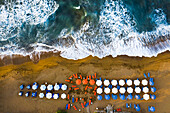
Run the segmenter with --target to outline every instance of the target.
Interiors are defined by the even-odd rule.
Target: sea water
[[[169,11],[170,0],[0,0],[0,54],[1,58],[8,55],[24,55],[22,56],[30,55],[30,57],[35,54],[39,55],[43,52],[47,52],[51,51],[55,52],[59,52],[62,57],[75,60],[84,58],[90,55],[102,58],[109,55],[116,57],[117,55],[140,56],[144,56],[148,57],[155,56],[159,53],[170,49],[170,9]]]

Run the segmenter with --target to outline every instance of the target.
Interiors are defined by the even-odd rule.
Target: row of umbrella
[[[147,94],[144,94],[142,99],[140,96],[141,95],[135,95],[134,98],[136,99],[145,100],[149,100],[150,98],[154,100],[156,99],[156,95],[149,94],[151,95]],[[125,100],[129,99],[129,100],[133,99],[133,98],[132,94],[129,94],[126,98],[124,94],[119,94],[119,96],[121,100]],[[105,94],[104,97],[106,100],[110,100],[110,95],[109,94]],[[117,100],[118,98],[118,96],[113,94],[111,95],[114,100]],[[98,100],[102,100],[103,96],[102,98],[102,95],[98,95],[97,98]]]
[[[144,86],[148,85],[148,80],[147,79],[143,79],[141,82],[139,79],[134,80],[128,79],[124,80],[122,79],[118,80],[114,80],[108,81],[110,80],[106,79],[102,82],[101,78],[97,80],[96,79],[96,84],[97,86],[101,86],[103,84],[105,86],[109,86],[110,84],[114,86],[118,85],[123,86],[126,84],[128,85],[126,86],[132,86],[134,83],[135,86],[139,86],[140,84],[140,83]],[[153,78],[151,81],[153,85]]]
[[[66,88],[69,87],[65,84],[60,83],[60,84],[55,83],[54,87],[52,84],[45,85],[47,84],[42,84],[40,87],[41,92],[42,91],[49,90],[49,91],[53,90],[53,89],[57,91],[58,90],[60,89],[64,91],[68,89]],[[34,82],[32,86],[33,91],[34,90],[37,90],[39,86],[38,83]],[[24,85],[22,85],[24,84],[20,85],[20,89],[23,90],[24,89]],[[31,89],[31,85],[27,85],[26,87],[27,89]]]
[[[155,107],[152,106],[148,106],[148,111],[151,112],[155,112]],[[137,105],[135,104],[134,103],[134,107],[136,111],[140,111],[141,109],[138,103]],[[126,103],[126,108],[132,108],[132,104],[130,103],[131,104]]]
[[[141,93],[142,90],[144,93],[148,93],[149,92],[149,88],[148,87],[144,87],[140,88],[141,87],[135,87],[134,89],[131,87],[126,87],[128,88],[122,87],[118,88],[120,87],[115,87],[111,88],[107,87],[105,88],[104,89],[104,93],[108,94],[111,93],[111,90],[113,94],[117,94],[118,92],[118,91],[122,94],[124,94],[127,90],[127,93],[131,94],[131,92],[132,94],[134,90],[136,94],[137,93]],[[96,91],[97,93],[98,94],[102,94],[103,92],[103,90],[100,86],[99,89],[98,87]],[[156,88],[155,87],[151,87],[150,90],[150,91],[155,92],[156,90]]]
[[[39,98],[43,98],[46,97],[48,99],[52,99],[50,98],[57,99],[59,98],[59,93],[55,94],[50,92],[45,93],[47,94],[41,93],[39,93]],[[66,94],[64,93],[61,94],[61,99],[66,99]],[[32,97],[37,97],[37,92],[32,92]],[[30,94],[30,92],[26,92],[25,95],[27,98]],[[18,95],[21,96],[23,95],[23,91],[20,91]]]

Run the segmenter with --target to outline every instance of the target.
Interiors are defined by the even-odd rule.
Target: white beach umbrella
[[[46,89],[46,85],[42,84],[40,87],[41,91],[47,90]]]
[[[63,84],[61,88],[63,91],[67,90],[67,85],[65,84],[64,85]]]
[[[60,86],[56,83],[54,87],[54,91],[55,89],[56,91],[60,89]]]
[[[97,90],[96,90],[98,94],[102,94],[103,91],[102,88],[97,88]]]
[[[104,89],[104,91],[106,94],[110,93],[110,87],[109,89],[108,87]]]
[[[139,86],[140,84],[140,82],[137,78],[135,81],[134,79],[134,84],[135,86]]]
[[[96,83],[97,86],[101,86],[102,85],[102,81],[101,80],[97,80]]]
[[[133,93],[133,88],[132,87],[128,87],[127,90],[128,93]]]
[[[44,97],[44,93],[40,93],[39,96],[39,98],[43,98]]]
[[[117,85],[117,80],[112,80],[111,83],[114,87],[115,86]]]
[[[65,99],[66,98],[66,94],[64,93],[62,93],[61,96],[62,99]]]
[[[119,85],[121,86],[125,85],[125,81],[122,79],[120,80],[119,81]]]
[[[135,90],[136,93],[140,93],[141,92],[141,88],[140,87],[136,87]]]
[[[143,97],[144,100],[149,100],[150,96],[149,98],[149,94],[144,94]]]
[[[126,83],[129,87],[130,86],[132,85],[132,80],[128,79]]]
[[[147,87],[143,87],[143,91],[144,93],[148,93],[149,92],[149,88]]]
[[[47,90],[52,90],[53,89],[53,85],[49,84],[47,87]]]
[[[114,94],[118,93],[118,89],[115,87],[113,88],[112,89],[112,93]]]
[[[48,99],[51,99],[52,97],[52,93],[48,92],[46,95],[47,100]]]
[[[54,94],[53,97],[54,99],[58,99],[59,97],[59,95],[58,94]]]
[[[127,91],[126,90],[124,87],[121,87],[119,90],[120,93],[123,94]]]
[[[145,79],[142,80],[142,85],[145,86],[148,84],[148,81]]]
[[[110,82],[109,80],[104,80],[104,84],[105,86],[109,86]]]

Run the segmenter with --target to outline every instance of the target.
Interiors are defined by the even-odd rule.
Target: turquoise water
[[[0,12],[0,56],[17,54],[26,55],[39,54],[44,51],[61,52],[61,56],[70,59],[79,59],[84,58],[90,55],[102,58],[108,55],[115,57],[118,55],[141,56],[148,56],[146,57],[156,56],[157,54],[166,50],[170,50],[169,42],[170,26],[169,27],[170,19],[170,11],[168,7],[170,4],[170,0],[54,0],[17,0],[12,2],[5,1],[1,1]],[[164,43],[160,42],[161,39]]]

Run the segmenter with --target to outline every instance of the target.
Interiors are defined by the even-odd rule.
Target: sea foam
[[[170,27],[167,22],[166,18],[166,14],[164,12],[161,8],[154,10],[150,15],[151,21],[156,25],[154,30],[146,32],[144,30],[141,34],[138,30],[136,26],[136,22],[135,18],[128,10],[124,5],[122,1],[114,1],[110,0],[109,3],[107,0],[101,8],[98,24],[94,26],[94,23],[89,20],[83,25],[82,25],[80,29],[76,31],[72,30],[70,31],[66,28],[62,30],[58,36],[55,36],[59,39],[61,39],[61,42],[49,44],[45,44],[48,36],[42,37],[40,42],[30,44],[29,46],[33,48],[32,51],[27,51],[22,47],[14,43],[7,44],[0,48],[0,53],[1,57],[15,54],[24,56],[29,55],[31,59],[35,55],[39,54],[39,58],[41,53],[42,52],[47,52],[51,51],[55,53],[55,52],[59,52],[62,57],[69,59],[73,59],[75,60],[84,58],[90,55],[95,56],[102,58],[111,55],[115,57],[118,55],[139,56],[140,57],[144,56],[148,57],[157,56],[157,54],[168,50],[170,51],[170,42],[169,37],[170,31]],[[36,17],[36,12],[41,14],[38,10],[42,5],[36,10],[32,12],[33,18],[35,13],[35,19],[33,19],[31,15],[28,19],[26,15],[25,17],[21,18],[22,13],[17,16],[19,22],[11,22],[15,24],[9,24],[7,19],[4,19],[5,24],[0,24],[1,25],[7,25],[8,28],[6,32],[1,29],[1,32],[5,32],[8,34],[2,34],[0,40],[7,40],[6,35],[10,34],[11,30],[10,25],[14,25],[11,27],[21,27],[20,23],[26,19],[29,24],[36,24],[45,22],[49,15],[56,11],[58,4],[52,2],[53,6],[49,9],[44,11],[47,16],[43,17],[40,16]],[[14,16],[10,18],[15,18],[14,12],[4,12],[0,14],[8,14]],[[21,7],[20,12],[24,11]],[[42,4],[47,6],[46,2]],[[4,10],[1,8],[2,11],[7,11],[9,10]],[[25,9],[29,9],[26,5]],[[69,45],[65,46],[67,42]],[[70,39],[71,36],[71,44]],[[65,41],[65,40],[69,40],[69,41]]]

